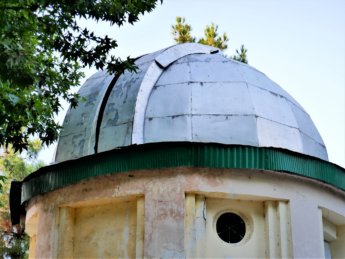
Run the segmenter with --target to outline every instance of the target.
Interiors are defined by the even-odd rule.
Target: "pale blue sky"
[[[232,55],[243,43],[248,50],[249,64],[263,72],[287,91],[301,104],[310,115],[319,131],[324,141],[328,151],[330,161],[345,167],[345,15],[345,1],[339,0],[242,0],[166,0],[153,11],[143,16],[139,22],[119,28],[91,22],[83,22],[87,26],[93,28],[100,34],[107,34],[117,39],[119,46],[115,53],[122,57],[134,57],[164,48],[174,43],[171,33],[171,26],[174,22],[176,16],[183,16],[192,26],[193,34],[198,37],[202,36],[204,27],[212,22],[219,25],[219,32],[226,32],[230,39],[226,54]],[[52,148],[44,151],[45,155],[40,156],[48,163],[52,160],[52,153]],[[88,78],[95,70],[86,70]],[[62,112],[59,118],[64,117]]]

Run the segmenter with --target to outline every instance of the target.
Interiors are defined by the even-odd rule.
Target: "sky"
[[[119,45],[114,54],[123,58],[140,56],[175,44],[171,32],[171,25],[175,23],[176,16],[183,16],[192,27],[192,34],[198,38],[202,37],[205,26],[213,22],[218,25],[218,29],[220,33],[226,32],[229,38],[229,48],[224,52],[231,56],[243,43],[248,50],[249,64],[264,73],[294,97],[310,115],[320,133],[327,148],[330,161],[345,168],[345,0],[337,0],[231,0],[164,0],[162,4],[158,4],[155,10],[142,16],[138,22],[133,25],[125,25],[121,27],[111,27],[106,24],[83,20],[80,24],[96,31],[100,35],[107,35],[116,39]],[[55,146],[42,150],[39,158],[48,163],[52,162]],[[92,68],[85,71],[86,76],[83,81],[97,71]],[[67,108],[58,115],[61,124]]]

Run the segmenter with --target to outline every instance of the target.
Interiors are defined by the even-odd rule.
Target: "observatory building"
[[[12,222],[17,223],[21,215],[25,215],[26,231],[30,237],[30,257],[49,258],[122,258],[127,257],[188,258],[199,257],[222,258],[345,258],[345,169],[329,162],[325,145],[309,115],[297,101],[264,74],[249,66],[227,58],[216,48],[188,42],[139,57],[136,61],[139,70],[113,77],[105,72],[98,72],[88,79],[78,93],[87,100],[67,112],[58,144],[54,163],[31,174],[21,182],[12,183],[11,198]]]

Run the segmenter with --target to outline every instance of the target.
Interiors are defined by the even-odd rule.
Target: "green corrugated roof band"
[[[176,143],[159,143],[131,146],[60,163],[42,168],[25,178],[22,187],[22,203],[37,195],[41,194],[96,176],[143,169],[149,169],[170,168],[183,166],[192,167],[221,168],[252,169],[282,171],[287,172],[321,181],[331,185],[341,190],[345,190],[345,169],[329,162],[312,157],[286,150],[273,148],[262,148],[246,146],[178,142]]]

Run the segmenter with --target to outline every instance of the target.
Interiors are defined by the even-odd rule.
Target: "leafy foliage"
[[[16,180],[22,180],[30,173],[37,170],[38,168],[43,166],[43,162],[37,161],[37,154],[41,147],[41,142],[38,140],[34,140],[29,142],[29,148],[25,158],[14,151],[14,149],[9,146],[6,150],[2,150],[2,155],[0,158],[0,170],[4,179],[1,184],[0,191],[0,258],[22,258],[27,257],[28,244],[29,240],[28,236],[23,231],[22,226],[17,225],[12,227],[10,220],[9,203],[9,190],[11,181]]]
[[[24,233],[18,233],[14,232],[8,233],[4,232],[0,232],[0,254],[1,258],[16,258],[20,259],[24,258],[28,258],[29,241],[29,237]]]
[[[205,38],[201,38],[199,41],[199,43],[206,45],[213,46],[218,48],[222,50],[227,49],[227,42],[229,40],[225,32],[222,36],[219,36],[218,31],[218,26],[213,23],[211,25],[207,25],[204,30]]]
[[[235,54],[232,58],[235,60],[239,61],[243,63],[248,63],[247,56],[247,50],[242,43],[240,50],[236,50],[236,56]]]
[[[70,92],[71,88],[78,85],[82,75],[81,68],[87,66],[94,66],[98,69],[106,69],[111,73],[122,73],[125,69],[135,70],[134,61],[130,58],[123,60],[108,53],[117,47],[117,41],[106,36],[101,37],[91,30],[79,26],[78,21],[82,18],[108,22],[112,25],[122,26],[125,22],[133,23],[138,21],[140,15],[150,11],[155,7],[157,0],[133,0],[129,1],[121,0],[100,0],[96,1],[88,0],[83,1],[75,0],[5,0],[0,2],[0,59],[3,63],[0,67],[0,146],[11,144],[15,150],[27,149],[30,137],[36,134],[44,144],[50,144],[57,139],[60,127],[53,119],[61,107],[60,100],[64,99],[70,103],[73,108],[77,105],[79,96]]]
[[[195,38],[191,36],[191,31],[192,29],[190,25],[185,23],[185,18],[181,17],[176,17],[176,24],[174,25],[172,25],[172,32],[175,42],[179,43],[194,42],[195,42]]]
[[[211,25],[206,25],[204,32],[204,37],[199,39],[198,43],[211,46],[216,47],[222,50],[226,50],[228,48],[228,44],[229,39],[226,33],[219,35],[218,30],[218,26],[211,22]],[[174,39],[176,43],[196,42],[196,38],[191,35],[192,28],[191,25],[186,23],[185,18],[177,16],[176,19],[176,24],[172,26],[172,34]],[[247,56],[247,50],[242,44],[240,50],[236,50],[236,54],[232,56],[233,59],[244,63],[248,63]]]

